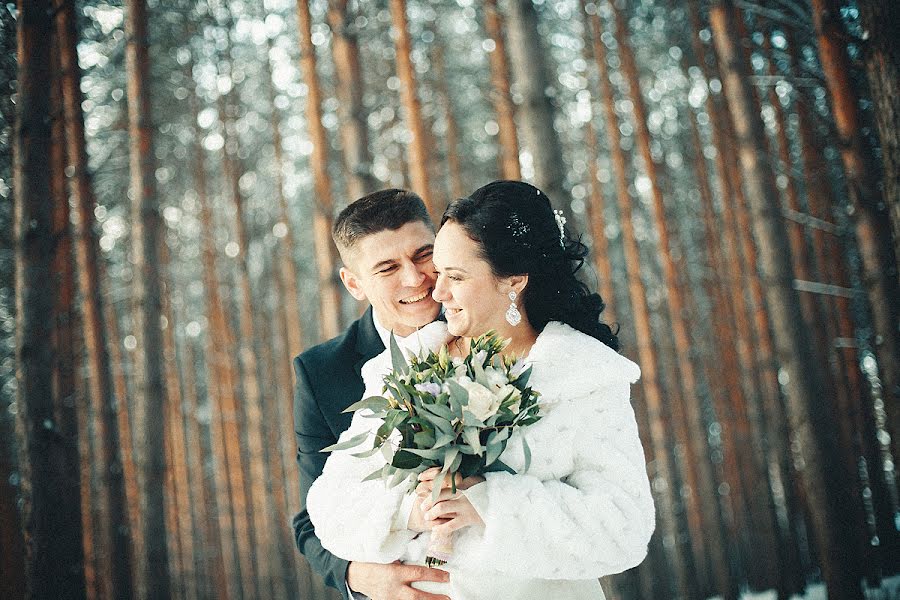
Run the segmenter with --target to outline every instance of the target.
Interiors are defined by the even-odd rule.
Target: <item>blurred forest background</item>
[[[831,599],[856,599],[900,568],[900,507],[894,462],[898,426],[898,294],[900,119],[898,3],[893,0],[296,0],[22,0],[0,6],[0,572],[2,598],[335,598],[297,553],[288,521],[299,505],[292,423],[292,355],[339,332],[361,310],[340,287],[328,228],[338,209],[370,190],[393,186],[417,190],[437,217],[447,201],[496,178],[525,178],[542,188],[594,250],[586,276],[608,302],[607,320],[620,325],[624,351],[644,369],[634,399],[658,510],[657,532],[642,566],[603,581],[611,600],[737,598],[743,591],[775,590],[782,599],[823,581]]]

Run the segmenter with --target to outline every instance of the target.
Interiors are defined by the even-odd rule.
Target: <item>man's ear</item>
[[[360,278],[346,267],[341,267],[339,271],[340,278],[343,284],[348,291],[356,300],[361,301],[366,299],[366,295],[360,284]]]

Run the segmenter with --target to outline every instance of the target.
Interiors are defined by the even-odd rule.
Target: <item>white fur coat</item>
[[[541,393],[547,412],[539,422],[514,433],[500,458],[519,473],[488,473],[485,481],[464,492],[486,524],[457,531],[452,559],[443,567],[451,573],[450,584],[421,584],[421,588],[459,600],[556,598],[574,600],[603,598],[596,578],[631,568],[642,561],[655,523],[655,512],[635,418],[629,399],[629,386],[640,377],[639,367],[600,342],[561,323],[551,322],[539,335],[526,360],[533,368],[529,385]],[[371,446],[333,453],[309,493],[306,505],[323,547],[350,561],[423,563],[429,534],[417,534],[405,528],[413,497],[405,494],[405,485],[387,490],[383,481],[360,481],[384,462],[380,454],[363,460],[349,455]],[[367,363],[363,370],[367,396],[382,394],[382,377],[391,367],[387,351]],[[421,345],[434,349],[448,339],[445,323],[435,323],[422,330]],[[342,441],[365,430],[376,430],[381,421],[356,414]],[[524,473],[523,435],[532,451],[530,470]]]

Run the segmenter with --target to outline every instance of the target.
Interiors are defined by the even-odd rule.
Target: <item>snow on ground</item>
[[[865,589],[865,595],[866,600],[900,600],[900,576],[894,576],[883,580],[880,588],[876,589]],[[827,596],[824,584],[809,584],[804,596],[792,596],[790,600],[827,600]],[[777,592],[773,590],[759,593],[745,592],[741,595],[741,600],[777,600]],[[722,598],[717,596],[708,600],[722,600]]]

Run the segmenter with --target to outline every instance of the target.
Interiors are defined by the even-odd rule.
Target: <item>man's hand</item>
[[[451,600],[448,596],[428,593],[411,587],[411,583],[419,581],[449,582],[449,574],[442,570],[413,565],[405,565],[398,562],[387,564],[356,562],[349,562],[347,573],[347,583],[351,590],[364,594],[372,600]]]

